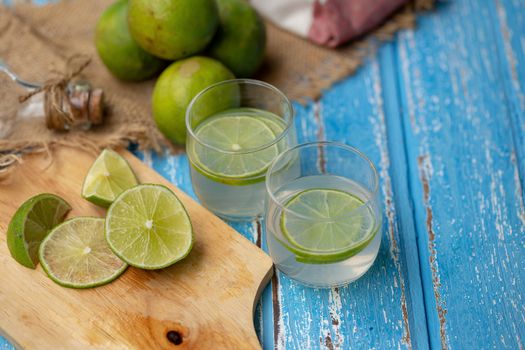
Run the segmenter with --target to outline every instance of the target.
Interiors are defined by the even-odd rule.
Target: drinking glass
[[[316,287],[330,287],[344,285],[361,277],[372,265],[378,253],[381,240],[381,208],[378,196],[378,176],[375,167],[365,155],[355,148],[337,142],[313,142],[296,146],[281,153],[268,169],[266,181],[267,196],[266,205],[266,237],[270,255],[278,269],[291,278],[308,285]]]
[[[266,171],[275,157],[286,149],[296,144],[294,121],[294,111],[291,103],[283,93],[271,85],[257,80],[237,79],[221,82],[210,86],[198,94],[191,102],[186,113],[187,143],[187,153],[189,158],[191,178],[194,191],[203,205],[219,216],[231,220],[249,220],[262,215],[264,211],[265,188],[264,184]]]

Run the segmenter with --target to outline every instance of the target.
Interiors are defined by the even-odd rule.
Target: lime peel
[[[7,244],[13,258],[18,262],[26,267],[34,269],[38,263],[38,249],[42,241],[54,227],[63,221],[71,207],[65,200],[54,194],[42,193],[29,199],[19,207],[10,221],[7,232]]]

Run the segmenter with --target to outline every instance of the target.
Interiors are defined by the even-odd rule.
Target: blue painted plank
[[[397,53],[400,93],[408,161],[410,186],[415,209],[415,217],[430,341],[432,348],[523,348],[525,329],[525,308],[523,302],[525,291],[525,228],[523,220],[523,198],[520,190],[519,170],[515,161],[517,151],[513,135],[514,123],[502,73],[498,41],[491,20],[494,10],[492,2],[463,0],[439,5],[435,13],[426,15],[420,20],[418,30],[404,32],[398,40]]]
[[[354,76],[326,92],[319,103],[311,106],[313,115],[310,124],[299,123],[302,141],[320,139],[336,140],[356,146],[370,156],[380,171],[382,195],[385,206],[385,215],[382,233],[383,239],[378,258],[372,269],[359,280],[346,287],[320,290],[301,286],[279,273],[279,326],[276,345],[278,349],[304,349],[395,348],[428,347],[421,288],[416,253],[410,258],[417,264],[413,273],[414,281],[409,283],[405,255],[400,239],[398,207],[393,199],[394,191],[392,184],[387,135],[385,127],[385,109],[382,94],[381,74],[378,61],[374,60],[367,64]],[[405,207],[405,233],[409,248],[415,235],[410,210]],[[399,120],[397,107],[389,105],[389,112],[393,114],[392,120]],[[402,147],[397,151],[396,159],[402,156],[404,151]],[[385,57],[384,64],[391,64],[392,57]],[[395,104],[396,95],[388,101]],[[405,183],[404,196],[408,196]],[[408,288],[413,288],[417,291],[413,293]]]
[[[493,17],[492,22],[498,46],[498,55],[501,62],[500,69],[502,73],[505,91],[506,96],[508,100],[512,122],[512,129],[517,153],[515,157],[521,177],[521,187],[522,195],[525,195],[525,162],[525,2],[520,0],[508,0],[504,1],[496,1],[492,2],[493,6],[490,12]],[[525,223],[525,217],[521,218]]]
[[[15,348],[4,338],[0,336],[0,350],[15,350]]]
[[[392,206],[393,210],[387,211],[389,215],[396,214],[394,228],[391,240],[400,246],[392,250],[399,255],[401,273],[406,275],[405,284],[405,293],[412,348],[417,349],[425,349],[429,347],[421,277],[420,278],[419,257],[413,210],[407,176],[408,170],[408,165],[406,157],[406,145],[402,128],[399,100],[399,87],[397,83],[397,72],[391,68],[396,65],[394,43],[387,43],[379,52],[380,70],[383,94],[385,121],[386,135],[388,148],[389,168],[388,174],[392,183],[392,204],[386,203],[386,207]]]

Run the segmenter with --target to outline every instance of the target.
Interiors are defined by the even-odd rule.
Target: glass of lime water
[[[381,240],[381,223],[382,213],[378,196],[378,176],[374,165],[363,153],[352,147],[337,142],[314,142],[296,146],[280,154],[268,169],[266,183],[267,192],[266,209],[266,236],[269,252],[275,264],[284,274],[302,283],[315,287],[331,287],[343,285],[358,279],[371,267],[378,253]]]
[[[265,175],[269,166],[276,156],[286,149],[296,144],[293,106],[284,94],[276,88],[261,81],[245,79],[236,79],[221,82],[210,86],[201,92],[192,100],[186,112],[187,144],[187,152],[190,163],[191,178],[194,191],[203,205],[216,214],[228,220],[249,220],[264,214],[265,187]]]

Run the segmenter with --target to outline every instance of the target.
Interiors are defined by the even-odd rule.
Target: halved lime
[[[216,181],[236,185],[251,183],[250,179],[257,178],[256,182],[262,181],[266,170],[271,162],[279,154],[279,144],[274,144],[261,150],[253,152],[248,151],[271,143],[285,127],[278,132],[279,124],[265,117],[254,115],[252,111],[246,111],[242,113],[238,112],[222,113],[206,120],[196,128],[195,134],[198,138],[214,148],[206,147],[197,142],[193,142],[191,150],[193,163],[197,170]],[[234,152],[240,153],[225,153],[220,151]]]
[[[130,265],[145,269],[159,269],[171,265],[187,256],[193,246],[193,236],[191,223],[185,208],[173,192],[163,185],[145,184],[128,189],[117,198],[110,207],[107,214],[105,229],[106,238],[113,252]]]
[[[34,269],[38,262],[38,250],[42,241],[54,227],[63,221],[66,215],[71,209],[70,205],[63,199],[53,194],[44,193],[35,196],[29,199],[18,208],[11,220],[8,227],[7,236],[7,244],[12,256],[16,261],[25,266]]]
[[[73,288],[88,288],[102,285],[112,281],[122,274],[128,265],[113,254],[104,237],[104,218],[78,217],[66,221],[55,228],[43,241],[39,250],[39,255],[42,266],[50,278],[55,282],[63,286]]]
[[[104,149],[90,168],[84,182],[82,190],[82,197],[95,204],[100,206],[107,207],[111,204],[116,197],[125,190],[139,184],[132,170],[126,160],[116,152],[109,149]]]
[[[288,242],[286,246],[296,254],[296,260],[305,263],[333,263],[348,259],[364,249],[374,237],[377,230],[374,215],[361,199],[347,192],[331,189],[309,189],[301,192],[288,201],[281,217],[281,231]]]

